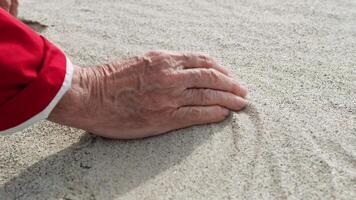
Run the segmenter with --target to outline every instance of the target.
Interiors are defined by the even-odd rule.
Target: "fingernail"
[[[241,110],[243,108],[247,105],[247,101],[244,99],[238,96],[236,98],[237,106],[237,110]]]
[[[248,89],[244,84],[240,84],[240,89],[242,92],[242,97],[246,97],[246,96],[248,93]]]

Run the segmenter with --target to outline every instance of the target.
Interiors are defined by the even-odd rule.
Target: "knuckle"
[[[198,101],[195,93],[194,90],[184,90],[181,94],[177,96],[179,96],[179,100],[178,100],[180,104],[184,105],[187,104],[192,104]]]
[[[144,56],[149,62],[149,66],[159,69],[164,69],[175,68],[178,64],[178,63],[173,57],[168,54],[159,52],[156,52],[154,53],[151,52],[144,55],[146,56]]]
[[[215,63],[216,62],[214,58],[213,58],[209,55],[204,53],[200,53],[198,57],[202,60],[203,60],[203,62],[209,65],[211,65]]]
[[[210,55],[209,55],[205,53],[199,53],[198,56],[200,59],[205,60],[210,60],[211,59]]]
[[[174,70],[170,69],[164,69],[156,71],[156,72],[154,76],[156,81],[162,84],[169,86],[169,88],[176,88],[177,84],[176,84],[179,79],[179,76]]]
[[[194,98],[196,103],[201,103],[205,101],[206,99],[206,95],[202,92],[198,90],[195,90],[194,93],[193,99]]]
[[[161,58],[163,59],[166,66],[166,67],[171,68],[176,68],[174,67],[178,66],[178,62],[171,56],[167,55],[165,55]]]
[[[196,93],[197,99],[199,102],[204,102],[208,103],[213,102],[213,100],[215,96],[214,92],[208,89],[200,89],[199,91],[198,89]]]
[[[214,82],[218,81],[219,77],[220,79],[220,74],[218,73],[219,72],[213,69],[206,69],[205,72],[206,70],[206,75],[208,76],[210,80]]]
[[[197,70],[193,73],[192,74],[190,78],[191,81],[197,83],[204,82],[215,83],[220,79],[220,75],[219,74],[216,70],[212,69],[208,68],[210,69],[199,69]]]
[[[192,118],[199,119],[202,117],[202,110],[198,108],[194,107],[191,107],[190,110],[190,114]]]
[[[191,59],[189,58],[194,57],[192,53],[188,52],[184,52],[183,54],[182,52],[182,57],[186,60]]]

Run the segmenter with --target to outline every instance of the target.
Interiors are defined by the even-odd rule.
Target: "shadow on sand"
[[[199,126],[186,129],[178,130],[172,133],[157,137],[133,141],[120,141],[108,140],[92,136],[88,134],[83,136],[79,142],[55,154],[45,158],[34,164],[9,181],[4,185],[0,187],[0,196],[10,199],[47,199],[51,198],[70,199],[102,199],[103,195],[107,199],[112,199],[124,194],[139,186],[164,171],[182,162],[193,152],[195,148],[207,141],[214,133],[220,130],[231,122],[231,118],[218,125]]]
[[[48,29],[48,26],[37,21],[30,20],[24,19],[20,19],[21,21],[27,25],[33,30],[39,33],[42,33],[47,27]]]

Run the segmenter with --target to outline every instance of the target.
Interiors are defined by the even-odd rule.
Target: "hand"
[[[141,56],[135,57],[116,63],[89,68],[83,68],[75,67],[74,75],[71,88],[65,95],[49,116],[49,120],[62,124],[80,128],[100,136],[119,139],[127,139],[140,138],[157,135],[172,130],[199,124],[218,122],[226,118],[231,110],[239,111],[247,104],[243,98],[247,93],[246,88],[236,82],[228,75],[227,71],[208,56],[201,54],[182,54],[174,52],[153,51]]]
[[[0,8],[2,8],[6,11],[10,13],[12,15],[16,17],[17,17],[18,11],[18,7],[19,3],[18,0],[0,0]]]

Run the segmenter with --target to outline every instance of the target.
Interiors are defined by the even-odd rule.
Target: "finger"
[[[228,76],[229,76],[229,73],[227,69],[222,66],[214,59],[208,55],[203,53],[180,53],[172,51],[160,51],[173,57],[183,65],[184,69],[197,68],[211,68],[215,69]]]
[[[11,14],[16,17],[17,17],[18,13],[18,7],[19,3],[18,0],[11,0],[11,5],[9,10],[10,14]]]
[[[245,97],[248,93],[247,88],[237,82],[233,79],[218,71],[213,69],[190,69],[188,70],[183,70],[176,76],[180,81],[184,83],[187,88],[202,88],[220,90],[230,92],[239,96]]]
[[[228,70],[219,64],[218,64],[216,60],[209,56],[205,54],[201,53],[185,53],[180,57],[182,57],[183,65],[186,69],[195,68],[212,68],[228,76],[229,76],[229,74]]]
[[[222,106],[229,109],[237,111],[242,109],[246,104],[246,100],[229,92],[207,89],[188,89],[183,92],[181,97],[180,98],[180,106],[208,106],[217,105]]]
[[[176,114],[177,120],[180,124],[179,124],[181,128],[190,126],[194,125],[212,123],[219,122],[225,119],[229,114],[229,110],[223,107],[219,106],[191,106],[187,107],[182,107],[178,108],[175,114]]]

